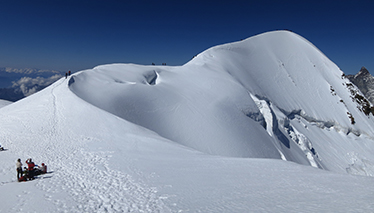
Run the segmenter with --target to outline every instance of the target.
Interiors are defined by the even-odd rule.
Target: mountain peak
[[[362,67],[358,73],[357,73],[355,77],[362,76],[370,75],[369,71],[363,66]]]
[[[369,81],[368,80],[373,78],[373,77],[367,69],[363,66],[360,70],[354,77],[354,79],[361,79],[365,81]]]
[[[374,92],[373,94],[374,88],[374,78],[364,66],[363,66],[359,72],[355,75],[349,75],[347,76],[350,81],[357,86],[360,90],[368,99],[371,103],[374,103]]]

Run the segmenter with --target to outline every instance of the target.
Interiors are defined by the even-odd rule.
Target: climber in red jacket
[[[26,161],[26,162],[28,166],[28,178],[30,179],[34,179],[34,169],[35,165],[31,158],[27,160]]]

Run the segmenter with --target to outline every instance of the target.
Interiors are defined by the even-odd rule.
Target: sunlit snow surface
[[[0,142],[7,150],[0,153],[0,212],[226,212],[367,212],[374,208],[374,194],[373,183],[374,165],[373,117],[363,114],[351,97],[352,93],[346,85],[350,82],[343,77],[340,69],[310,43],[296,34],[284,30],[262,34],[239,42],[214,47],[205,51],[183,66],[178,67],[125,64],[104,65],[77,73],[67,79],[63,78],[41,92],[0,109]],[[30,182],[16,183],[15,159],[21,158],[22,162],[31,157],[37,164],[46,163],[50,172]],[[350,115],[354,116],[355,124],[351,123]]]

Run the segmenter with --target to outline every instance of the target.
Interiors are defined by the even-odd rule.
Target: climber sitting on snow
[[[0,146],[0,151],[3,151],[4,149],[5,148],[1,146],[1,143]]]
[[[25,161],[27,162],[28,168],[24,167],[23,175],[18,179],[19,182],[24,181],[31,180],[35,179],[35,176],[47,173],[47,166],[43,163],[42,162],[41,166],[35,165],[31,158]],[[20,166],[22,166],[23,165],[19,162],[21,164]],[[18,167],[19,165],[17,165],[17,169]],[[20,170],[22,171],[22,167]],[[20,162],[20,159],[19,160]]]
[[[26,181],[28,180],[29,174],[28,170],[25,166],[23,169],[23,171],[20,178],[18,180],[19,182]]]
[[[47,167],[43,162],[42,165],[37,167],[35,170],[35,175],[45,174],[47,171]]]

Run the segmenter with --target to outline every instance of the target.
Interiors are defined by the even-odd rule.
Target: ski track
[[[92,140],[99,140],[92,137],[81,135],[76,135],[73,131],[69,131],[69,125],[64,113],[68,113],[69,109],[65,109],[63,104],[60,105],[58,92],[69,92],[62,84],[68,82],[61,79],[61,82],[53,85],[51,89],[51,97],[46,104],[42,105],[44,113],[44,117],[40,119],[43,124],[37,130],[29,123],[18,120],[25,131],[19,136],[8,136],[5,140],[10,144],[9,149],[17,150],[15,153],[20,156],[29,156],[33,158],[36,164],[43,162],[47,164],[49,173],[40,176],[29,184],[36,182],[35,186],[44,191],[44,198],[55,206],[58,212],[169,212],[168,208],[164,205],[161,197],[157,196],[157,190],[144,184],[136,182],[131,176],[109,168],[108,161],[111,156],[111,152],[89,151],[85,151],[82,147]],[[40,143],[24,144],[29,146],[28,153],[24,153],[10,142],[16,137],[21,137],[16,140],[27,140],[27,134],[34,135],[39,135]],[[18,212],[23,211],[26,200],[25,196],[19,195],[17,204],[11,211]],[[71,201],[75,202],[76,206],[69,204],[68,206],[65,200],[58,199],[57,193],[68,193],[71,197]],[[2,173],[15,170],[12,168],[3,169]],[[51,153],[60,153],[52,157]],[[21,159],[24,165],[26,159]],[[26,195],[30,192],[24,191]],[[58,142],[63,140],[63,144]]]

